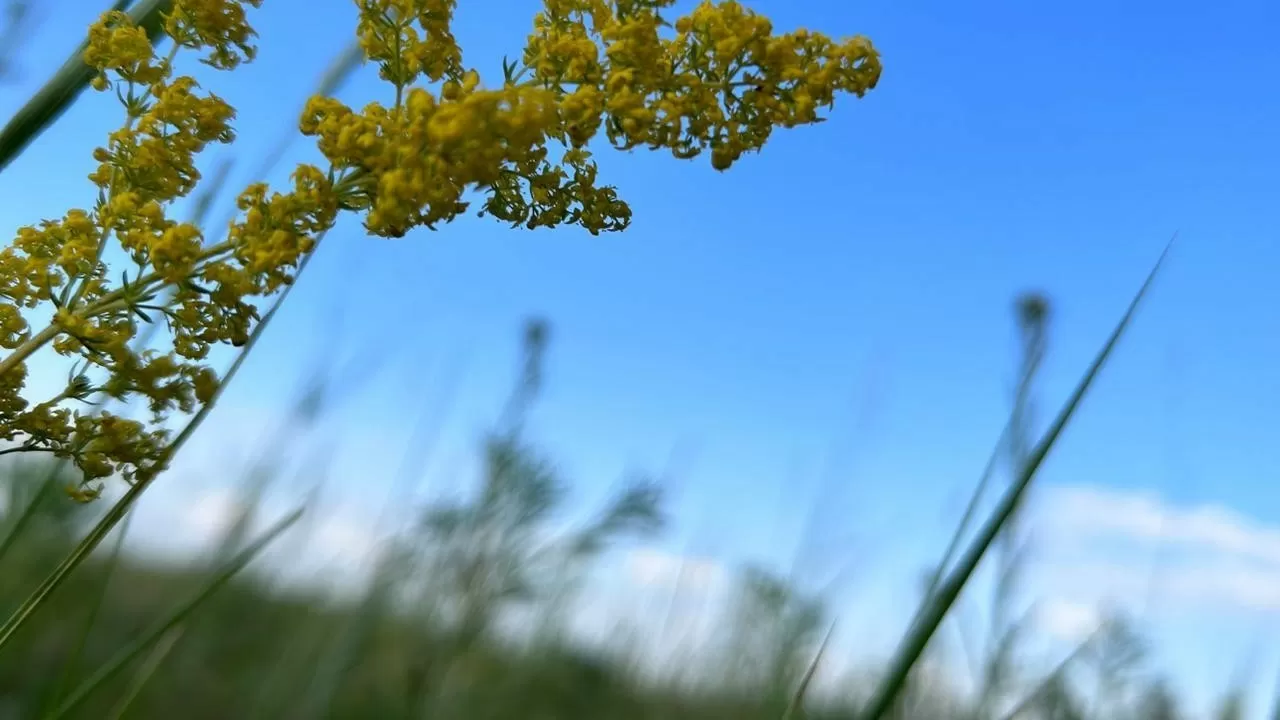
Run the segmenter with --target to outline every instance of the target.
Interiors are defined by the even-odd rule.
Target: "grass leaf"
[[[45,701],[45,708],[54,707],[61,701],[64,691],[74,674],[87,647],[89,638],[106,603],[112,577],[119,566],[125,540],[127,536],[132,516],[127,514],[117,537],[103,574],[94,603],[87,614],[77,642],[70,655],[63,663],[63,667],[59,680]]]
[[[7,168],[36,138],[65,112],[89,85],[96,72],[81,59],[88,43],[82,43],[57,72],[9,121],[0,132],[0,172]],[[172,0],[145,0],[130,10],[128,14],[135,24],[144,28],[153,44],[163,32],[162,15],[172,4]],[[116,2],[113,10],[122,7],[124,3]]]
[[[915,663],[1005,524],[1013,514],[1039,468],[1072,418],[1077,408],[1128,327],[1141,303],[1161,268],[1172,246],[1170,241],[1105,344],[1095,358],[1044,437],[1034,448],[1013,482],[954,570],[940,586],[935,594],[927,598],[915,624],[911,626],[890,663],[887,673],[878,684],[861,716],[862,720],[880,720],[889,709]]]
[[[50,464],[42,480],[29,499],[25,499],[21,512],[11,523],[7,523],[4,536],[0,541],[0,558],[5,557],[23,532],[40,513],[51,494],[58,491],[59,480],[66,480],[70,463],[63,460],[57,460]],[[10,484],[28,479],[10,476],[7,480]]]
[[[65,717],[79,706],[96,689],[126,667],[136,658],[168,635],[181,624],[219,589],[246,566],[272,542],[302,517],[304,510],[299,508],[278,522],[221,568],[200,591],[166,618],[154,625],[133,642],[122,649],[109,661],[74,690],[56,711],[47,716],[47,720],[54,720]]]
[[[804,705],[804,698],[825,653],[834,632],[835,626],[834,622],[829,625],[828,629],[815,653],[814,658],[809,664],[783,716],[783,720],[792,720],[797,717]]]

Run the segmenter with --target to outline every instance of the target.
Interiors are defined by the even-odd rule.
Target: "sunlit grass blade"
[[[133,642],[120,650],[114,657],[77,687],[55,711],[47,716],[46,720],[56,720],[67,716],[89,697],[92,692],[115,676],[133,661],[184,622],[189,616],[254,559],[272,542],[301,518],[305,510],[300,508],[279,521],[225,565],[212,577],[201,590],[167,617],[146,630]]]
[[[137,501],[158,475],[136,481],[121,498],[113,504],[99,521],[38,587],[10,616],[0,628],[0,650],[12,640],[14,635],[34,614],[47,599],[66,579],[98,546]],[[191,418],[167,448],[159,463],[161,467],[167,466],[198,429],[208,416],[294,288],[323,241],[323,234],[316,238],[316,248],[302,260],[296,273],[295,282],[286,286],[275,299],[270,309],[252,330],[247,341],[235,358],[210,398]]]
[[[919,619],[908,631],[861,715],[862,720],[880,720],[890,707],[914,665],[1005,524],[1014,513],[1034,477],[1128,327],[1162,266],[1172,245],[1171,241],[1134,297],[1125,313],[1044,436],[1031,452],[1015,479],[954,569],[933,595],[925,600],[926,608],[918,614]]]
[[[89,85],[94,75],[94,70],[81,59],[87,44],[81,44],[57,72],[9,121],[0,132],[0,172],[7,168],[30,144],[38,136],[69,108]],[[134,23],[145,29],[153,44],[163,31],[162,14],[172,6],[172,0],[144,0],[127,12]],[[113,10],[129,5],[123,0],[114,4]]]

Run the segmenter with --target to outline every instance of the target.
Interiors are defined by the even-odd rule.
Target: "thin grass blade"
[[[1012,422],[1008,422],[1005,426],[987,462],[948,545],[936,567],[926,584],[924,598],[928,599],[935,595],[954,557],[961,547],[965,536],[968,532],[1001,458],[1005,453],[1008,437],[1012,428]],[[918,613],[911,621],[910,626],[914,626],[921,619]],[[917,613],[922,612],[926,605],[922,604]]]
[[[62,477],[69,464],[65,461],[59,460],[51,464],[49,470],[34,494],[24,506],[20,514],[8,528],[0,542],[0,559],[5,556],[32,521],[39,513],[41,505],[51,492],[55,491],[58,480]]]
[[[110,715],[111,720],[118,720],[123,717],[166,657],[185,633],[186,626],[180,626],[165,634],[148,656],[138,672],[125,697],[115,707]]]
[[[814,677],[832,637],[835,627],[834,621],[829,627],[813,659],[808,666],[783,715],[783,720],[793,720],[801,710],[808,689]]]
[[[926,609],[919,614],[919,621],[909,629],[891,662],[884,678],[880,681],[861,715],[862,720],[880,720],[889,709],[911,670],[1006,522],[1013,514],[1039,468],[1072,418],[1076,410],[1128,327],[1163,265],[1172,245],[1172,240],[1167,246],[1119,322],[1045,435],[1031,452],[1026,463],[954,570],[940,586],[934,596],[926,599]]]
[[[126,515],[104,571],[104,575],[95,600],[86,617],[76,645],[71,654],[64,662],[59,680],[46,700],[44,706],[46,710],[56,706],[62,701],[64,693],[79,665],[90,636],[106,601],[112,578],[118,566],[131,522],[132,515]]]
[[[118,652],[116,656],[83,682],[69,696],[46,720],[55,720],[66,717],[86,700],[92,692],[119,673],[135,659],[148,650],[182,624],[188,617],[253,560],[272,542],[287,530],[302,517],[305,509],[299,508],[278,522],[224,566],[200,591],[166,618],[154,625],[133,642]]]
[[[87,43],[82,43],[57,72],[9,121],[0,132],[0,172],[7,168],[34,140],[70,107],[91,82],[95,71],[82,60]],[[127,11],[133,22],[144,29],[154,44],[163,32],[162,14],[171,8],[173,0],[145,0]],[[130,3],[120,0],[111,9],[121,9]]]
[[[1015,402],[1015,407],[1000,434],[949,544],[926,586],[925,597],[930,598],[936,591],[976,516],[978,508],[995,473],[999,460],[1009,452],[1015,455],[1015,462],[1022,463],[1025,452],[1025,438],[1019,439],[1024,434],[1022,406],[1027,402],[1031,382],[1039,365],[1039,358],[1023,357],[1021,375]],[[919,620],[918,616],[912,619],[912,625]]]

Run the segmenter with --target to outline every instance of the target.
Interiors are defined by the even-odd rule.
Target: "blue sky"
[[[283,410],[321,348],[357,358],[364,343],[389,342],[393,350],[317,435],[334,445],[335,503],[378,518],[410,427],[426,407],[440,426],[426,474],[437,492],[471,467],[476,436],[493,420],[510,383],[521,320],[536,313],[554,324],[547,389],[532,430],[588,502],[598,502],[628,468],[671,474],[674,526],[661,548],[730,564],[751,558],[786,567],[805,545],[804,578],[849,565],[839,611],[874,644],[886,643],[921,567],[937,553],[1005,418],[1013,358],[1012,300],[1023,289],[1042,290],[1054,301],[1052,345],[1040,398],[1045,416],[1063,400],[1171,234],[1180,242],[1145,311],[1044,470],[1037,588],[1075,608],[1104,599],[1119,577],[1149,573],[1152,535],[1130,523],[1098,523],[1097,497],[1129,518],[1137,497],[1176,521],[1211,506],[1264,535],[1280,525],[1280,461],[1270,447],[1280,428],[1280,287],[1272,281],[1280,262],[1279,96],[1267,90],[1280,68],[1280,48],[1270,41],[1280,10],[1274,3],[925,1],[760,0],[751,4],[784,29],[805,26],[835,35],[866,33],[881,50],[886,68],[879,88],[860,101],[842,98],[827,124],[778,133],[766,149],[724,174],[661,154],[604,152],[602,170],[635,210],[635,225],[625,234],[598,238],[571,229],[528,233],[473,218],[397,240],[363,238],[350,222],[330,237],[287,308],[175,475],[209,492],[235,473],[224,444],[252,441]],[[253,17],[262,37],[260,60],[232,75],[199,75],[240,110],[233,185],[249,182],[255,160],[280,138],[323,67],[351,35],[350,4],[272,0]],[[1200,698],[1223,687],[1259,636],[1272,637],[1280,602],[1187,599],[1173,591],[1149,613],[1164,665]],[[34,222],[88,202],[89,153],[119,118],[109,98],[93,98],[76,107],[0,178],[6,225]],[[517,55],[537,2],[464,3],[455,27],[469,62],[493,78],[503,54]],[[21,52],[18,79],[0,93],[15,108],[79,40],[64,28],[88,24],[100,2],[58,0]],[[1239,560],[1247,577],[1280,584],[1280,560],[1260,571],[1233,546],[1157,533],[1178,559],[1217,569]],[[386,95],[367,71],[341,93],[355,104]],[[1062,581],[1088,569],[1104,588]],[[1266,654],[1257,679],[1270,681],[1276,658]],[[1090,507],[1083,517],[1062,519],[1059,507]],[[288,159],[309,158],[301,141]]]

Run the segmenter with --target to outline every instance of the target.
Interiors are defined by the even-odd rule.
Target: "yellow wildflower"
[[[117,474],[132,482],[153,477],[167,460],[164,420],[172,412],[192,412],[217,395],[219,377],[202,363],[214,345],[245,346],[260,316],[256,303],[286,286],[342,211],[358,212],[370,233],[390,237],[451,221],[482,196],[480,213],[527,229],[574,223],[594,234],[627,228],[632,212],[613,187],[602,183],[591,143],[627,150],[643,146],[688,159],[708,152],[712,166],[722,170],[763,146],[774,129],[818,122],[839,94],[864,95],[881,75],[878,54],[864,37],[838,42],[809,30],[775,35],[770,21],[732,0],[703,2],[682,18],[665,17],[674,0],[544,0],[519,61],[506,63],[501,84],[485,88],[476,69],[466,66],[452,30],[456,0],[357,0],[359,46],[394,90],[394,102],[354,109],[333,98],[312,97],[299,120],[299,130],[316,143],[324,164],[299,166],[282,190],[253,183],[237,197],[237,217],[215,238],[168,216],[173,202],[189,195],[201,180],[195,158],[210,145],[233,141],[234,108],[189,77],[173,75],[175,54],[194,51],[212,68],[231,70],[256,53],[246,11],[261,0],[174,0],[163,27],[174,42],[166,57],[158,57],[146,34],[123,12],[107,12],[90,29],[83,59],[96,73],[92,87],[115,90],[123,103],[123,121],[92,154],[97,166],[89,176],[100,192],[95,204],[19,230],[0,256],[0,438],[75,461],[86,478],[71,494],[86,502],[102,491],[100,480]],[[64,392],[33,406],[24,396],[28,358],[47,345],[78,363]],[[144,402],[152,414],[148,423],[72,406],[94,393]],[[130,345],[144,323],[164,323],[169,343],[162,349],[142,351]],[[109,270],[103,258],[111,245],[122,249],[130,262],[124,272]],[[24,310],[44,309],[53,322],[34,331]],[[88,379],[87,368],[106,375],[99,383]]]

